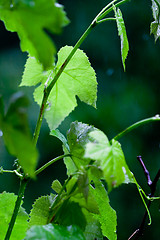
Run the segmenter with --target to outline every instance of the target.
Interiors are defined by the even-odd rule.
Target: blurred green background
[[[77,120],[85,123],[92,124],[106,133],[109,139],[113,138],[117,134],[125,128],[137,121],[160,113],[159,109],[160,103],[159,85],[160,67],[159,61],[160,57],[160,46],[159,39],[155,45],[154,37],[150,35],[150,24],[153,20],[152,16],[150,0],[138,0],[136,1],[131,1],[121,6],[121,8],[125,22],[130,46],[130,50],[126,63],[126,73],[123,70],[120,53],[120,41],[118,36],[115,22],[107,22],[97,27],[90,35],[81,47],[87,54],[92,65],[96,72],[98,81],[98,97],[96,110],[82,103],[78,100],[79,106],[65,120],[60,126],[60,130],[65,134],[72,121]],[[20,51],[19,40],[16,33],[7,32],[2,22],[0,23],[0,94],[3,95],[6,107],[8,106],[11,95],[18,91],[23,91],[29,99],[30,103],[28,110],[29,123],[33,133],[39,110],[38,104],[34,103],[32,95],[34,88],[18,88],[22,75],[27,54]],[[127,163],[141,185],[148,194],[149,191],[144,174],[136,158],[137,155],[141,155],[153,179],[160,167],[160,138],[159,134],[160,128],[160,123],[154,123],[142,127],[123,137],[120,141],[125,154]],[[96,15],[108,2],[104,0],[87,0],[83,1],[79,0],[62,0],[58,2],[63,4],[71,23],[66,27],[61,35],[53,37],[58,50],[65,45],[74,45]],[[117,211],[118,221],[118,239],[127,239],[139,226],[145,210],[135,186],[131,185],[124,185],[110,192],[111,205]],[[34,199],[42,195],[50,193],[52,181],[57,178],[63,183],[66,176],[66,170],[63,162],[59,161],[53,166],[46,170],[38,176],[37,181],[31,181],[25,193],[24,207],[29,211],[33,203]],[[48,127],[44,119],[38,144],[38,148],[40,155],[39,166],[62,153],[62,150],[60,141],[50,136]],[[159,201],[152,204],[151,211],[153,223],[147,228],[142,239],[147,239],[158,240],[160,235],[159,222],[160,224]],[[16,177],[9,174],[4,174],[0,176],[0,191],[18,192],[19,183]],[[0,136],[0,165],[7,169],[13,169],[14,157],[10,156],[4,146],[2,138]],[[160,194],[160,188],[158,185],[156,194]]]

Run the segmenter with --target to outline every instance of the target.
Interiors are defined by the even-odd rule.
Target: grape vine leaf
[[[56,180],[53,181],[51,187],[58,195],[61,191],[63,186],[62,186],[60,182],[56,179]]]
[[[48,221],[50,214],[50,208],[54,201],[55,195],[51,194],[52,195],[42,196],[35,201],[32,207],[32,209],[30,213],[30,217],[29,224],[30,227],[34,225],[44,225],[48,223]]]
[[[82,211],[82,209],[79,204],[79,203],[72,201],[71,201],[67,199],[67,200],[64,201],[56,214],[54,221],[57,222],[61,225],[66,226],[75,225],[79,227],[80,229],[84,231],[86,224],[86,220],[84,215]]]
[[[10,105],[6,114],[7,115],[0,114],[0,128],[3,133],[3,136],[4,142],[9,152],[14,156],[18,158],[18,162],[23,169],[25,173],[34,178],[35,176],[34,172],[36,167],[38,157],[38,153],[35,146],[33,144],[31,135],[28,124],[26,112],[26,106],[28,105],[28,101],[24,95],[20,92],[18,92],[12,96],[10,103]]]
[[[117,222],[116,213],[110,205],[108,195],[104,187],[99,179],[96,175],[93,175],[92,171],[89,170],[89,180],[92,184],[87,185],[89,188],[87,202],[84,195],[85,194],[79,193],[75,194],[71,197],[70,201],[71,200],[78,203],[81,207],[86,220],[86,224],[84,232],[84,234],[87,240],[99,239],[103,239],[102,236],[102,231],[104,236],[111,240],[115,240],[116,238],[116,228]],[[93,225],[95,229],[93,231]]]
[[[71,152],[72,159],[77,168],[79,169],[84,166],[88,164],[90,162],[90,158],[88,159],[84,159],[85,147],[88,142],[89,142],[89,137],[90,139],[89,133],[95,130],[96,129],[92,126],[88,126],[90,125],[79,122],[76,121],[71,123],[70,128],[67,133],[67,137],[68,143],[70,150],[70,154]]]
[[[87,222],[86,227],[84,233],[84,237],[85,235],[86,240],[94,240],[94,239],[98,240],[102,240],[104,239],[102,233],[100,224],[98,220],[94,216],[94,214],[93,214],[88,211],[84,209],[83,208],[83,212],[85,216]]]
[[[62,160],[64,160],[64,163],[67,169],[67,173],[68,177],[75,173],[78,169],[77,168],[71,157],[66,157]],[[63,148],[64,154],[68,154],[71,152],[67,149],[69,148],[66,148],[63,144]]]
[[[122,61],[124,69],[125,72],[125,61],[127,57],[129,49],[129,45],[127,36],[126,31],[126,30],[122,14],[120,9],[119,8],[117,9],[113,4],[113,8],[115,13],[116,22],[117,22],[118,33],[120,37],[121,41],[121,53]]]
[[[150,28],[151,35],[153,32],[154,36],[156,42],[157,40],[160,36],[160,0],[152,0],[152,9],[153,17],[155,21],[154,20],[151,24],[151,30]]]
[[[95,187],[91,187],[91,192],[93,195],[98,206],[99,210],[99,214],[95,215],[95,218],[99,220],[101,227],[103,235],[107,237],[110,240],[116,240],[117,238],[116,230],[117,222],[117,218],[115,210],[110,206],[109,199],[108,195],[104,187],[100,181],[100,180],[92,176],[93,182],[94,180]]]
[[[0,235],[0,239],[4,239],[6,234],[11,217],[13,213],[13,211],[17,197],[17,196],[12,193],[10,193],[4,192],[0,194]],[[24,239],[28,226],[28,215],[25,211],[21,206],[16,220],[15,225],[12,232],[11,237],[12,240],[19,240]]]
[[[8,0],[0,0],[0,18],[4,23],[7,30],[13,32],[17,32],[21,42],[21,47],[22,51],[27,51],[30,55],[35,57],[43,65],[44,69],[51,67],[54,59],[53,55],[57,52],[54,44],[45,30],[49,31],[49,32],[57,34],[61,32],[62,27],[66,26],[69,22],[63,9],[62,5],[58,4],[56,0],[46,0],[48,1],[40,0],[16,0],[12,1]]]
[[[103,132],[99,130],[95,130],[89,134],[92,140],[86,144],[85,154],[84,157],[92,159],[98,162],[103,172],[103,174],[108,186],[108,191],[109,191],[113,190],[111,189],[117,187],[123,183],[132,183],[134,182],[133,175],[130,171],[126,163],[124,155],[120,144],[118,141],[112,140],[112,141],[111,145],[107,137]]]
[[[79,48],[71,59],[51,91],[48,100],[48,107],[45,113],[45,117],[49,126],[51,130],[56,129],[64,119],[77,105],[76,96],[80,97],[80,100],[96,108],[97,90],[97,83],[96,79],[95,72],[91,66],[86,54],[81,50]],[[74,48],[69,46],[64,46],[58,53],[58,61],[51,71],[43,72],[42,66],[33,58],[28,58],[25,69],[22,79],[21,86],[33,86],[41,83],[40,87],[37,87],[34,93],[34,97],[36,102],[41,106],[43,96],[44,88],[47,85],[52,81],[56,73],[61,67],[72,50]]]
[[[30,228],[27,232],[25,239],[26,240],[47,240],[68,240],[72,239],[73,240],[85,240],[85,239],[81,230],[76,226],[66,226],[68,227],[55,225],[51,224],[39,226],[34,226]]]

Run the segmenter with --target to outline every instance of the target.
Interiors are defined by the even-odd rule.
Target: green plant
[[[20,92],[14,96],[6,113],[2,98],[0,98],[0,126],[6,146],[9,152],[17,158],[15,162],[15,170],[5,170],[1,167],[1,173],[12,172],[20,178],[20,187],[18,195],[3,192],[0,197],[0,212],[1,222],[0,237],[6,239],[102,239],[106,237],[111,240],[117,238],[116,229],[117,222],[116,213],[110,205],[108,194],[112,189],[117,187],[124,183],[132,183],[136,185],[145,206],[146,212],[140,228],[134,234],[137,238],[142,234],[145,220],[148,214],[151,223],[149,208],[151,201],[155,200],[154,193],[160,173],[156,175],[155,180],[151,182],[149,173],[140,157],[138,158],[144,170],[148,183],[151,188],[151,197],[146,195],[127,166],[121,145],[118,141],[122,136],[138,127],[150,122],[159,121],[160,115],[137,122],[109,141],[107,137],[103,132],[96,128],[80,122],[73,122],[67,134],[67,140],[57,128],[64,119],[77,105],[75,96],[79,96],[80,100],[95,107],[97,95],[97,85],[95,73],[85,53],[79,48],[91,31],[98,25],[107,21],[116,21],[119,35],[121,40],[121,53],[123,66],[125,71],[125,62],[129,48],[124,22],[119,6],[128,0],[112,1],[99,13],[74,47],[64,46],[57,54],[57,61],[55,47],[44,29],[52,33],[59,33],[62,27],[68,24],[68,20],[62,6],[55,1],[29,0],[15,0],[13,1],[0,1],[0,16],[9,31],[16,31],[20,38],[22,51],[27,51],[29,55],[22,79],[21,86],[38,86],[34,93],[34,99],[40,106],[40,112],[34,134],[32,138],[28,125],[25,110],[28,101]],[[53,181],[51,188],[56,192],[47,196],[43,196],[36,200],[29,216],[21,206],[25,189],[29,181],[39,174],[52,164],[60,159],[64,159],[68,177],[63,185],[57,180]],[[45,117],[50,128],[51,135],[61,140],[63,147],[64,154],[52,160],[36,170],[38,155],[36,147],[40,132],[43,117]],[[151,31],[155,36],[156,40],[159,36],[159,1],[152,1],[153,16],[155,20],[151,25]],[[107,17],[112,11],[115,17]],[[149,206],[145,203],[145,198],[149,200]]]

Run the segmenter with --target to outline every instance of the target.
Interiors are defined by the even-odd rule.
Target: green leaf
[[[8,225],[11,219],[11,217],[13,213],[14,208],[17,197],[17,196],[12,193],[8,193],[4,192],[0,194],[0,227],[0,239],[4,239],[8,228]],[[13,229],[11,236],[11,240],[20,240],[24,239],[28,226],[28,215],[25,211],[24,208],[20,207],[19,213],[18,213],[14,228]]]
[[[0,0],[0,19],[4,22],[7,29],[12,32],[17,32],[18,35],[21,41],[21,47],[22,51],[27,51],[30,55],[35,57],[42,64],[45,69],[52,66],[54,60],[53,56],[56,52],[54,44],[45,30],[46,30],[52,33],[59,34],[61,31],[62,27],[68,24],[68,20],[63,9],[62,5],[58,4],[55,0],[16,0],[12,1],[8,0]]]
[[[94,216],[94,214],[93,214],[88,211],[83,209],[83,212],[87,221],[86,227],[84,233],[84,237],[85,235],[86,240],[102,240],[104,239],[102,233],[99,221]]]
[[[64,164],[65,164],[67,169],[67,173],[68,177],[75,173],[77,170],[77,168],[71,157],[65,157],[64,160]],[[68,154],[71,152],[69,151],[68,150],[63,144],[63,148],[64,154]]]
[[[51,187],[56,193],[60,193],[62,189],[62,186],[60,182],[57,180],[57,179],[53,181]]]
[[[48,223],[48,221],[50,214],[50,208],[54,201],[55,195],[51,194],[50,196],[42,196],[36,200],[32,207],[31,214],[30,212],[30,217],[29,226],[38,225],[44,225]]]
[[[81,208],[79,204],[75,202],[71,201],[65,200],[61,206],[56,214],[55,219],[54,221],[61,225],[67,226],[71,225],[75,225],[79,226],[81,230],[84,230],[86,225],[86,220]]]
[[[117,22],[118,33],[120,37],[121,41],[121,53],[122,61],[124,69],[125,72],[125,61],[127,57],[129,49],[129,45],[127,36],[126,31],[126,30],[122,14],[120,9],[119,8],[117,9],[113,4],[113,8],[115,13],[116,22]]]
[[[108,185],[108,189],[110,192],[113,188],[117,187],[123,183],[127,183],[134,182],[133,178],[133,174],[130,171],[125,161],[125,158],[119,142],[114,140],[113,139],[112,144],[110,144],[107,137],[104,133],[99,130],[97,130],[90,133],[90,137],[93,140],[86,145],[85,157],[88,158],[98,161],[99,164],[103,172],[104,177]]]
[[[81,231],[77,226],[67,226],[67,227],[50,224],[42,226],[34,226],[30,229],[27,232],[27,236],[26,234],[25,240],[45,240],[43,239],[48,240],[68,240],[72,239],[73,240],[85,240],[85,239],[82,232]]]
[[[82,171],[79,173],[78,182],[78,188],[80,192],[82,192],[83,195],[86,201],[88,200],[89,185],[88,174],[87,176],[87,171]]]
[[[37,151],[34,145],[33,144],[32,139],[27,137],[24,133],[14,129],[13,127],[8,124],[4,123],[3,122],[3,127],[2,129],[4,142],[7,147],[8,151],[14,156],[18,158],[18,161],[20,165],[23,169],[26,174],[27,174],[34,179],[35,175],[34,173],[36,168],[38,155]]]
[[[117,221],[116,213],[110,205],[108,195],[104,187],[100,181],[98,179],[94,178],[94,180],[95,188],[91,187],[91,192],[93,195],[95,199],[99,209],[99,214],[95,215],[96,219],[98,219],[101,225],[102,232],[104,236],[106,236],[109,240],[113,240],[117,239],[116,231]]]
[[[160,20],[160,1],[158,0],[154,1],[156,0],[152,0],[152,9],[153,17],[155,21],[154,20],[151,24],[151,30],[150,28],[151,35],[153,32],[155,39],[156,42],[157,40],[160,36],[160,22],[159,24]]]
[[[86,124],[81,123],[76,121],[77,122],[72,122],[69,130],[67,134],[68,143],[70,148],[70,152],[74,163],[78,169],[87,165],[90,161],[90,159],[85,159],[83,158],[85,151],[86,144],[90,141],[89,133],[95,130],[96,128],[93,127]]]
[[[20,93],[15,93],[11,99],[10,105],[6,114],[1,121],[1,126],[0,126],[3,133],[3,137],[5,144],[7,148],[10,153],[11,154],[18,158],[18,161],[21,166],[26,174],[27,174],[31,177],[35,177],[34,173],[36,166],[38,157],[38,153],[34,145],[33,144],[31,135],[28,124],[26,113],[26,107],[28,103],[27,99]]]
[[[86,103],[95,107],[96,106],[97,92],[97,85],[95,73],[93,69],[90,64],[86,55],[82,50],[78,49],[72,58],[55,84],[49,96],[48,101],[48,108],[45,113],[45,117],[51,130],[56,129],[64,119],[77,105],[76,96],[80,97],[80,100]],[[34,95],[35,101],[41,106],[43,95],[44,87],[50,83],[54,77],[56,72],[59,70],[69,54],[72,51],[73,47],[66,46],[66,47],[61,48],[58,54],[58,61],[56,67],[52,67],[52,71],[43,72],[41,67],[35,59],[31,58],[28,59],[26,65],[22,80],[21,86],[32,86],[42,82],[42,84],[35,90]]]

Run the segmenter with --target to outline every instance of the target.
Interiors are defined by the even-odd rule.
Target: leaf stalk
[[[153,117],[142,120],[135,123],[124,130],[118,134],[112,139],[117,140],[118,140],[128,133],[139,127],[152,122],[159,121],[160,121],[160,115],[156,114],[158,115],[156,115]]]
[[[59,160],[63,159],[63,158],[71,156],[70,154],[66,154],[59,156],[51,160],[41,167],[35,171],[35,175],[37,175],[43,171],[48,167]]]

